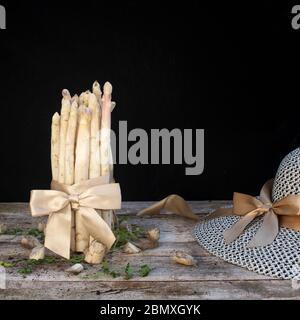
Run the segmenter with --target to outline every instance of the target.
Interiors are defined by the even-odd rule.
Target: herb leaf
[[[142,227],[134,225],[132,225],[131,228],[131,230],[126,229],[128,228],[120,227],[121,228],[115,230],[114,232],[115,234],[116,240],[114,244],[113,249],[119,248],[129,242],[135,241],[145,233],[145,229]]]
[[[101,265],[101,269],[104,274],[109,274],[110,270],[109,269],[109,264],[107,260],[104,260]]]
[[[141,277],[145,277],[148,276],[151,270],[151,268],[147,265],[142,265],[139,270],[139,274]]]
[[[0,262],[0,266],[5,268],[12,267],[13,267],[14,264],[9,262],[1,261]]]
[[[28,235],[30,235],[36,237],[38,240],[43,241],[44,239],[44,234],[41,230],[40,232],[37,228],[33,228],[29,230],[25,233]]]
[[[19,273],[23,275],[31,274],[33,272],[32,268],[28,266],[29,267],[25,267],[18,270],[18,274]]]
[[[127,280],[131,279],[133,276],[133,269],[131,265],[129,264],[131,263],[127,263],[127,264],[124,271],[125,271],[124,279],[125,278]]]
[[[74,263],[72,264],[80,263],[84,262],[84,256],[82,255],[72,255],[69,260],[69,262]]]

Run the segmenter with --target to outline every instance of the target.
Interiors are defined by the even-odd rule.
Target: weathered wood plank
[[[130,300],[147,299],[151,300],[166,299],[186,299],[190,300],[199,299],[257,299],[261,300],[266,299],[300,299],[300,289],[291,289],[291,281],[271,280],[262,280],[238,281],[193,281],[189,282],[185,281],[142,282],[144,281],[136,282],[120,281],[116,282],[90,281],[67,282],[63,281],[35,281],[34,291],[31,284],[25,281],[19,282],[8,281],[9,289],[4,290],[0,290],[0,299],[100,299],[126,299]]]

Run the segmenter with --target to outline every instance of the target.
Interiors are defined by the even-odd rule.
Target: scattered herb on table
[[[120,216],[122,217],[118,217],[118,222],[119,224],[126,223],[128,221],[128,217],[122,216],[124,217]]]
[[[103,273],[108,274],[109,274],[109,264],[107,260],[104,260],[101,264],[101,271],[103,271]]]
[[[82,255],[72,255],[69,260],[69,262],[74,263],[72,264],[80,263],[84,262],[84,256]]]
[[[26,233],[26,235],[30,235],[36,237],[38,240],[43,241],[44,239],[44,233],[36,228],[33,228],[29,230]]]
[[[29,235],[33,236],[39,240],[42,241],[44,240],[44,233],[36,228],[32,228],[28,230],[24,230],[20,228],[16,227],[16,228],[7,229],[4,234],[11,235],[25,235],[23,236]]]
[[[114,270],[113,269],[110,273],[110,275],[114,278],[116,278],[120,276],[120,273]]]
[[[145,229],[142,227],[133,225],[131,231],[127,230],[127,228],[121,227],[117,229],[114,231],[116,239],[115,243],[114,244],[113,249],[117,249],[121,247],[127,243],[128,242],[135,241],[145,233]]]
[[[0,261],[0,266],[6,268],[12,267],[15,265],[13,263],[2,261]]]
[[[101,270],[105,275],[109,275],[114,278],[118,277],[120,274],[120,273],[114,270],[110,270],[109,264],[107,260],[104,260],[101,265]]]
[[[18,271],[18,273],[25,275],[29,274],[33,272],[36,266],[42,265],[46,265],[53,264],[58,262],[62,262],[64,260],[60,260],[62,259],[51,256],[45,256],[44,259],[36,260],[32,259],[22,260],[21,263],[21,267]]]
[[[18,228],[14,228],[8,229],[5,231],[5,234],[12,235],[22,235],[24,234],[24,230],[21,230],[23,229],[16,227]]]
[[[139,270],[139,274],[141,277],[145,277],[148,276],[151,270],[151,268],[146,264],[147,265],[142,265]]]
[[[127,280],[131,279],[133,276],[133,269],[131,265],[129,264],[131,263],[127,263],[127,264],[124,271],[125,275],[124,273],[124,278]]]
[[[31,267],[27,266],[28,267],[24,267],[18,270],[18,274],[19,273],[23,275],[27,275],[32,273],[33,271],[33,269]]]

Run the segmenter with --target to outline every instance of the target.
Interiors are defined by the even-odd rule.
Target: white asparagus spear
[[[91,114],[91,110],[83,105],[81,105],[78,110],[79,114],[79,121],[76,146],[75,171],[75,184],[88,179],[89,175],[89,163],[90,141],[90,130]],[[84,222],[80,220],[82,216],[78,215],[75,215],[76,233],[76,251],[83,252],[89,245],[89,235],[84,227]]]
[[[72,99],[73,101],[71,107],[70,113],[66,138],[65,157],[65,183],[68,185],[72,185],[74,182],[74,176],[75,154],[75,142],[77,126],[77,120],[78,106],[76,100],[77,99]]]
[[[113,160],[112,149],[110,145],[110,155],[111,161],[109,166],[110,174],[110,181],[113,182],[114,182],[113,173]],[[112,101],[111,104],[111,112],[113,111],[116,106],[116,102]]]
[[[65,143],[67,131],[69,115],[71,106],[70,102],[71,98],[69,91],[65,88],[62,92],[63,97],[62,100],[61,114],[60,123],[60,137],[59,158],[59,167],[58,182],[63,183],[65,182],[65,175],[64,177],[65,171],[64,167],[65,165]]]
[[[93,83],[92,90],[95,95],[96,95],[99,105],[99,127],[101,130],[101,116],[102,110],[101,112],[102,106],[102,93],[100,84],[96,81]],[[98,134],[99,138],[99,157],[101,163],[100,144],[100,129]],[[101,164],[100,164],[99,168],[100,172],[100,176],[101,174]]]
[[[76,147],[75,174],[75,184],[88,179],[89,175],[89,161],[90,139],[90,128],[91,114],[91,110],[83,105],[81,105],[78,110],[79,114],[79,121],[77,139]]]
[[[75,148],[76,140],[78,112],[78,96],[74,95],[71,100],[71,108],[69,120],[68,125],[66,140],[65,161],[65,182],[67,185],[71,185],[74,183],[75,159]],[[72,212],[71,225],[72,226],[71,231],[71,250],[76,252],[76,239],[75,214],[76,213]]]
[[[93,92],[96,96],[99,102],[100,100],[101,101],[102,92],[101,89],[100,85],[96,80],[93,84]],[[113,111],[116,105],[116,102],[112,101],[111,102],[111,112]],[[100,106],[101,106],[101,102],[100,102]]]
[[[102,98],[102,107],[101,120],[100,143],[100,149],[101,169],[101,175],[109,174],[110,156],[110,140],[111,118],[111,101],[112,87],[110,83],[106,82],[104,86],[104,92]]]
[[[111,145],[110,140],[111,118],[111,103],[112,85],[108,82],[104,83],[102,101],[101,120],[100,143],[100,149],[101,171],[101,175],[106,175],[106,174],[110,175],[112,172],[112,165]],[[107,223],[111,229],[113,225],[114,216],[112,210],[102,210],[102,216],[106,223]],[[112,181],[114,177],[110,176],[110,181]]]
[[[93,92],[89,96],[89,108],[90,108],[92,112],[91,121],[91,125],[90,148],[90,157],[89,174],[89,178],[95,178],[100,176],[101,175],[100,168],[100,147],[99,143],[100,139],[99,132],[100,134],[100,107],[96,96]]]
[[[90,158],[89,179],[98,177],[101,175],[100,158],[100,122],[101,114],[100,107],[101,95],[101,91],[99,83],[95,81],[93,85],[93,92],[89,96],[89,107],[92,111],[91,126],[90,149]],[[91,236],[90,241],[90,246],[95,241]],[[101,210],[97,210],[98,214],[102,217]]]
[[[58,180],[59,170],[59,146],[60,126],[60,116],[57,112],[53,115],[52,119],[51,134],[51,159],[52,175],[52,179],[56,181]]]
[[[70,116],[71,118],[72,108],[75,102],[76,108],[76,121],[73,118],[72,122],[73,122],[72,128],[73,126],[75,121],[75,133],[70,129],[71,130],[69,133],[70,121],[71,121],[69,118],[69,122],[67,136],[66,157],[68,164],[65,165],[67,165],[67,169],[69,172],[67,173],[68,177],[66,179],[66,183],[70,184],[74,183],[75,159],[75,149],[77,133],[78,110],[79,96],[76,94],[72,97],[71,102],[71,109]],[[72,212],[72,218],[71,225],[72,223],[71,236],[71,249],[72,251],[76,251],[76,238],[75,240],[76,235],[75,218],[75,214],[76,213]],[[71,136],[72,137],[74,137],[74,142],[70,143]],[[72,172],[69,171],[73,168],[73,178],[71,178],[72,176]],[[73,167],[72,168],[71,163],[73,163]],[[72,150],[73,147],[73,152]],[[70,182],[73,181],[72,183]]]

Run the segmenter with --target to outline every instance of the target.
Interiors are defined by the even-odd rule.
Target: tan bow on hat
[[[231,215],[237,215],[241,217],[233,226],[224,232],[224,238],[226,243],[229,243],[235,240],[256,217],[264,215],[262,224],[256,234],[247,246],[252,247],[264,246],[273,242],[277,235],[279,230],[279,226],[290,228],[297,231],[300,231],[300,194],[296,195],[290,195],[276,202],[272,203],[271,194],[273,183],[273,178],[265,183],[261,190],[259,199],[249,195],[235,192],[233,198],[233,208],[221,208],[212,213],[208,217],[209,219]]]

